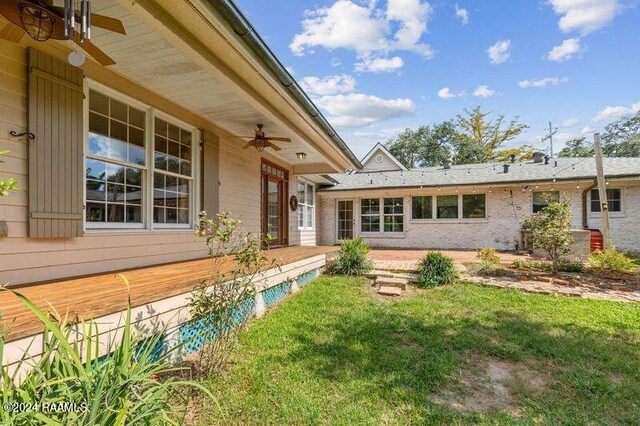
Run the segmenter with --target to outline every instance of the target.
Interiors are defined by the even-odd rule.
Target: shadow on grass
[[[462,369],[471,368],[476,360],[495,358],[515,363],[522,362],[553,378],[542,390],[514,393],[513,405],[517,412],[531,420],[577,422],[633,423],[640,422],[640,408],[635,401],[640,391],[639,344],[637,337],[625,340],[625,335],[608,336],[586,327],[532,320],[517,312],[501,308],[475,316],[472,307],[465,319],[435,311],[426,318],[419,317],[400,302],[393,307],[363,303],[362,307],[348,312],[333,313],[321,321],[307,320],[292,324],[289,340],[294,342],[288,350],[271,358],[280,365],[299,364],[310,374],[328,382],[340,392],[345,392],[354,404],[378,401],[391,407],[409,407],[410,416],[424,420],[459,420],[462,415],[449,407],[435,403],[433,396],[458,377]],[[508,413],[485,413],[495,420],[516,421]],[[487,419],[479,413],[464,414],[465,421]]]

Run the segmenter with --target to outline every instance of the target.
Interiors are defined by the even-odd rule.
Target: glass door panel
[[[338,241],[347,239],[351,239],[354,237],[353,233],[354,227],[353,204],[353,200],[339,200],[337,206],[337,237]]]

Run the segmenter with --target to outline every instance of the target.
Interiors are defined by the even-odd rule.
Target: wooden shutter
[[[29,236],[36,238],[60,238],[81,236],[83,231],[83,74],[81,70],[34,49],[29,49],[29,131],[35,135],[35,139],[29,142]]]

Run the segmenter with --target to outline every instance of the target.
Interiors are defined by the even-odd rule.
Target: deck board
[[[118,271],[113,272],[27,285],[14,289],[30,299],[39,307],[46,311],[50,304],[61,314],[69,312],[70,317],[76,316],[83,319],[95,318],[125,309],[128,295],[124,283],[115,275]],[[211,274],[211,260],[207,258],[198,260],[180,262],[121,271],[127,278],[131,286],[131,299],[133,307],[142,305],[188,292]],[[9,326],[6,341],[10,341],[33,335],[42,331],[42,324],[11,292],[0,292],[0,309],[3,313],[2,321]],[[273,258],[282,266],[319,255],[335,252],[337,247],[307,246],[295,246],[268,250],[266,254],[270,263]],[[230,259],[221,262],[219,272],[226,273],[232,270],[234,262]]]

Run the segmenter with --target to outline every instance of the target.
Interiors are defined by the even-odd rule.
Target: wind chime
[[[80,14],[76,15],[76,0],[65,0],[64,12],[64,34],[67,39],[73,38],[76,31],[76,25],[78,28],[79,40],[81,45],[86,40],[91,40],[91,2],[88,0],[79,0],[80,10]],[[68,59],[71,65],[78,67],[84,63],[86,58],[83,53],[76,49],[70,53]]]

